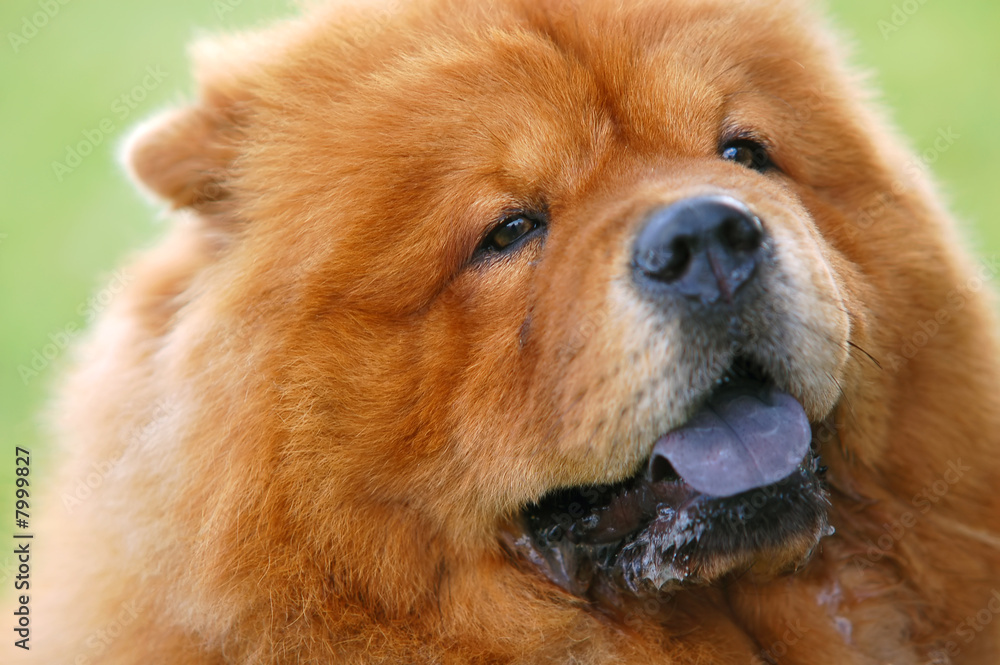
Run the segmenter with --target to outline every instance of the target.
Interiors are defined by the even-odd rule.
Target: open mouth
[[[833,533],[826,516],[828,501],[820,479],[823,470],[812,444],[812,430],[802,406],[792,396],[779,390],[753,362],[741,358],[735,361],[691,419],[657,440],[647,464],[633,477],[612,485],[596,485],[561,489],[546,496],[522,512],[519,533],[508,540],[510,547],[567,590],[584,596],[593,584],[626,588],[633,592],[660,591],[672,584],[708,582],[728,572],[755,567],[774,571],[803,563],[823,536]]]

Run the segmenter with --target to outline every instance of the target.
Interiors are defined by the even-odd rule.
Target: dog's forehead
[[[507,2],[470,10],[457,6],[395,34],[392,14],[381,15],[366,51],[342,64],[349,69],[360,68],[349,89],[336,96],[341,117],[352,118],[340,127],[359,141],[379,140],[384,168],[399,160],[402,172],[418,172],[423,182],[457,173],[488,175],[499,181],[497,189],[571,190],[592,168],[610,144],[625,145],[632,155],[710,156],[716,148],[720,130],[735,102],[744,109],[768,80],[792,76],[803,66],[782,52],[797,53],[802,45],[782,45],[778,29],[762,42],[758,32],[746,30],[747,21],[773,21],[773,10],[734,8],[732,3],[685,2],[616,4],[592,2],[545,3],[535,6]],[[415,142],[423,146],[420,156],[412,154]]]
[[[676,123],[705,120],[706,108],[719,107],[719,96],[789,72],[774,69],[805,68],[797,61],[813,49],[798,38],[794,24],[808,20],[787,1],[762,5],[704,0],[611,3],[594,1],[459,3],[444,0],[416,2],[422,9],[390,2],[384,7],[370,5],[345,18],[340,11],[327,11],[322,20],[298,25],[281,40],[297,42],[297,56],[283,59],[276,74],[298,81],[317,80],[310,88],[334,101],[357,96],[360,106],[371,107],[380,99],[397,115],[413,117],[446,108],[454,113],[470,107],[483,119],[491,96],[498,116],[505,117],[532,112],[544,121],[548,111],[579,121],[596,107],[628,128],[649,136],[665,124],[645,125],[645,119],[669,117]]]
[[[622,137],[658,142],[664,148],[684,148],[701,129],[716,128],[727,100],[734,94],[747,93],[780,77],[784,82],[802,70],[803,43],[785,43],[786,24],[760,25],[765,19],[773,20],[768,11],[717,3],[683,1],[667,3],[555,3],[555,8],[509,9],[505,12],[472,17],[447,31],[443,26],[425,25],[428,34],[411,33],[421,44],[410,47],[388,40],[386,65],[368,81],[382,92],[389,88],[410,99],[410,106],[393,106],[393,112],[411,116],[434,110],[431,98],[452,113],[438,116],[440,120],[474,119],[501,131],[544,138],[548,130],[559,127],[561,144],[574,127],[589,132],[578,137],[590,144],[594,126],[608,120]],[[756,22],[758,30],[746,30],[747,22]]]

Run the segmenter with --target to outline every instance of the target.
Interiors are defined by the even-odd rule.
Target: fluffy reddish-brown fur
[[[135,178],[177,210],[166,239],[130,264],[131,285],[97,324],[57,408],[65,485],[53,497],[34,597],[33,657],[47,663],[803,663],[995,663],[997,621],[969,635],[966,619],[988,609],[1000,580],[1000,372],[995,321],[982,293],[985,270],[960,249],[951,221],[916,163],[868,101],[822,21],[796,1],[415,0],[385,5],[326,4],[259,34],[229,37],[197,49],[198,101],[143,126],[127,148]],[[636,472],[657,436],[682,421],[728,353],[683,337],[676,321],[654,315],[627,287],[628,248],[647,209],[698,193],[722,191],[755,209],[774,238],[780,268],[760,349],[818,427],[836,530],[797,571],[757,560],[748,573],[720,567],[708,583],[604,604],[565,592],[504,546],[504,533],[519,510],[554,487],[615,481]],[[470,258],[486,232],[509,210],[545,209],[550,229],[514,254],[485,262]],[[765,137],[782,171],[764,175],[718,158],[719,137],[735,129]],[[63,504],[60,497],[97,467],[105,471],[91,497]],[[796,559],[777,550],[771,563]]]

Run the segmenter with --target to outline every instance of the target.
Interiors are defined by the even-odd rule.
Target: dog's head
[[[813,17],[793,3],[684,2],[418,2],[394,10],[333,8],[253,38],[222,42],[201,55],[201,102],[149,126],[130,145],[136,177],[177,207],[190,209],[207,266],[166,313],[195,383],[211,394],[213,422],[230,422],[238,460],[259,470],[261,458],[275,462],[255,500],[308,540],[317,568],[342,571],[345,588],[375,574],[382,588],[423,580],[413,552],[433,561],[501,551],[579,594],[594,584],[637,591],[716,580],[735,569],[771,573],[801,564],[829,529],[821,458],[845,439],[840,409],[868,427],[850,443],[860,459],[877,459],[884,381],[872,357],[899,343],[892,324],[872,333],[870,321],[885,314],[875,293],[892,293],[894,317],[913,318],[939,294],[897,252],[924,251],[927,261],[945,262],[902,173],[902,159],[884,139]]]

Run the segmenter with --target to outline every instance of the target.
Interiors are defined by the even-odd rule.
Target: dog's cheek
[[[560,484],[580,484],[615,481],[630,474],[647,454],[660,428],[678,418],[680,382],[675,379],[690,369],[677,341],[681,337],[676,322],[635,297],[627,272],[628,232],[619,230],[621,251],[605,252],[604,245],[578,235],[554,246],[534,285],[534,305],[524,353],[531,356],[530,406],[535,409],[537,422],[546,424],[534,446],[539,465],[547,467]],[[663,370],[675,367],[676,373]]]
[[[780,358],[790,371],[785,379],[790,390],[800,397],[812,422],[820,421],[834,406],[840,395],[839,378],[847,361],[851,322],[844,304],[842,289],[818,238],[808,232],[812,222],[804,215],[772,216],[772,232],[774,240],[775,268],[770,276],[768,289],[774,296],[768,304],[773,313],[761,332],[763,347],[771,346],[770,356]]]
[[[531,385],[546,371],[537,354],[536,333],[533,323],[533,263],[539,259],[543,243],[535,242],[514,252],[468,268],[447,286],[426,316],[422,334],[421,373],[426,379],[417,397],[429,406],[425,412],[446,422],[450,474],[454,474],[457,486],[466,487],[468,503],[479,505],[483,512],[494,513],[526,500],[544,485],[545,470],[528,462],[549,425],[550,410],[531,399]],[[457,369],[449,375],[441,375],[437,368],[446,365]]]

